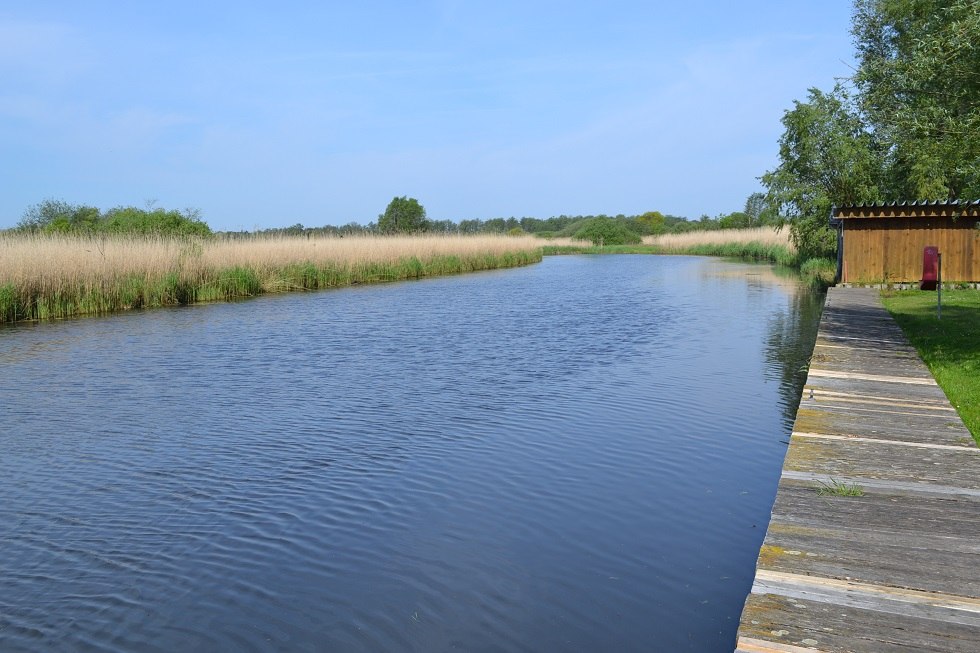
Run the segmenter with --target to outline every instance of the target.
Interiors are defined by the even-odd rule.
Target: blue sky
[[[123,205],[197,208],[216,230],[374,221],[394,195],[416,197],[435,220],[659,211],[693,218],[740,210],[764,171],[776,166],[782,114],[812,86],[830,90],[836,78],[850,74],[850,1],[729,2],[697,0],[683,2],[465,1],[183,2],[5,0],[0,7],[0,227],[14,226],[28,206],[47,198],[107,208]]]

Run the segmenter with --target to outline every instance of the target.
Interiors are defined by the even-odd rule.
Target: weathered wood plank
[[[876,374],[867,374],[842,370],[834,370],[819,368],[810,368],[808,378],[830,378],[867,381],[883,383],[897,383],[932,386],[937,384],[933,377],[921,375],[917,376],[907,375],[899,376]]]
[[[956,596],[977,594],[978,583],[972,574],[980,562],[980,552],[963,553],[973,547],[970,538],[950,538],[947,548],[957,549],[952,551],[930,547],[924,533],[914,541],[917,546],[911,546],[901,537],[896,545],[893,531],[891,541],[882,535],[873,533],[858,533],[848,549],[840,549],[840,531],[829,530],[827,536],[823,537],[795,532],[773,537],[761,552],[765,559],[765,570],[860,582],[877,586],[913,589],[927,587],[929,592],[941,592]]]
[[[830,407],[857,408],[861,407],[883,409],[910,409],[918,411],[936,411],[952,413],[957,412],[950,406],[931,400],[923,401],[902,397],[886,397],[873,395],[851,394],[829,391],[815,388],[811,386],[803,393],[806,401],[815,401],[818,407],[822,404]]]
[[[809,376],[806,382],[807,387],[821,388],[832,391],[847,392],[862,394],[871,394],[889,397],[903,398],[914,401],[918,398],[927,400],[946,401],[948,406],[948,400],[939,385],[931,386],[926,384],[913,386],[869,380]]]
[[[890,439],[880,439],[846,435],[832,435],[794,432],[791,436],[806,439],[852,442],[861,442],[871,444],[883,444],[895,446],[901,446],[924,449],[937,449],[951,451],[956,451],[971,452],[980,454],[980,450],[970,446],[966,443],[954,445],[949,445],[918,442],[913,442]]]
[[[900,422],[880,420],[881,415],[872,411],[849,410],[830,410],[822,407],[817,409],[801,408],[795,425],[795,431],[831,435],[853,436],[914,442],[933,442],[937,444],[956,445],[970,445],[973,439],[958,421],[958,416],[926,417],[906,416],[905,422]]]
[[[773,642],[836,653],[907,653],[911,651],[934,653],[976,653],[980,648],[980,628],[948,621],[939,614],[934,618],[924,618],[859,607],[845,606],[830,602],[781,596],[777,594],[752,594],[747,601],[740,632],[741,637]]]
[[[841,547],[848,548],[849,533],[853,533],[855,542],[868,542],[876,533],[897,546],[896,537],[906,534],[910,537],[910,546],[923,546],[918,536],[931,537],[932,546],[940,548],[956,538],[977,539],[977,516],[980,512],[980,491],[969,495],[950,493],[913,493],[904,488],[865,486],[866,496],[854,497],[820,496],[818,483],[805,479],[789,479],[784,477],[781,481],[772,515],[772,521],[776,531],[785,533],[792,530],[814,536],[828,536],[832,532],[842,536]]]
[[[980,579],[974,571],[980,567],[980,543],[976,539],[975,519],[980,507],[980,495],[972,499],[944,497],[939,500],[921,495],[878,494],[874,492],[859,498],[817,496],[815,487],[789,487],[782,485],[765,543],[760,551],[758,571],[780,571],[969,597],[980,597]]]
[[[813,653],[819,650],[810,646],[802,647],[755,639],[746,637],[739,639],[736,653]]]
[[[865,349],[858,350],[840,345],[829,345],[823,346],[818,343],[811,358],[811,364],[813,368],[831,368],[838,371],[855,373],[870,369],[886,366],[893,375],[900,376],[914,376],[918,378],[927,378],[928,370],[923,367],[917,355],[911,352],[889,350],[889,351]]]
[[[955,595],[934,591],[926,591],[888,586],[846,579],[829,578],[776,571],[758,570],[752,592],[758,594],[774,594],[790,598],[805,599],[847,607],[855,607],[911,617],[941,620],[950,623],[980,627],[980,599]]]
[[[865,440],[821,440],[813,438],[798,438],[792,441],[784,462],[784,469],[788,471],[802,471],[831,476],[842,476],[851,478],[919,482],[954,487],[980,490],[980,458],[968,452],[945,449],[919,449],[913,450]]]
[[[980,490],[932,483],[891,480],[885,480],[822,474],[806,471],[798,471],[784,470],[781,475],[781,481],[797,481],[808,482],[815,487],[819,484],[829,484],[835,482],[858,483],[865,491],[900,493],[911,495],[931,496],[940,498],[953,497],[971,498],[980,497]]]

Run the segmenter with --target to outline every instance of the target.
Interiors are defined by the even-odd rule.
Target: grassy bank
[[[975,439],[980,445],[980,291],[974,290],[943,291],[942,319],[937,319],[936,293],[917,291],[883,291],[882,295],[885,306],[894,317],[928,366]]]
[[[542,247],[544,255],[602,254],[664,254],[659,248],[649,245],[614,245],[596,246],[580,241],[569,239],[551,239],[548,244]]]
[[[799,268],[801,276],[805,282],[814,287],[824,288],[833,284],[837,262],[825,259],[815,259],[803,262],[799,260],[789,236],[789,230],[772,227],[757,227],[759,228],[700,231],[644,237],[642,244],[598,247],[572,239],[553,239],[544,249],[545,255],[566,254],[609,254],[626,253],[716,256],[768,262],[779,265]]]
[[[310,239],[295,237],[230,240],[188,240],[162,238],[42,236],[8,235],[0,238],[0,321],[59,318],[132,309],[248,297],[264,293],[314,289],[427,277],[523,265],[541,260],[540,242],[534,239],[499,236],[370,236]]]

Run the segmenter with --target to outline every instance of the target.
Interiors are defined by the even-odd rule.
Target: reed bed
[[[265,293],[337,287],[355,284],[410,279],[529,264],[541,260],[540,242],[530,237],[434,235],[407,236],[289,237],[224,240],[196,240],[161,238],[6,235],[0,238],[0,321],[59,318],[140,308],[232,299]]]
[[[789,229],[769,226],[741,229],[731,229],[704,231],[694,231],[682,233],[643,237],[644,244],[659,246],[668,252],[685,252],[692,247],[725,245],[735,244],[758,243],[765,246],[778,246],[783,247],[790,251],[795,252],[790,237]]]
[[[699,231],[644,237],[641,245],[620,245],[597,247],[571,238],[549,239],[544,247],[544,254],[551,255],[585,253],[602,253],[679,254],[726,257],[768,262],[784,266],[798,268],[804,282],[815,289],[825,288],[834,284],[836,276],[836,261],[828,259],[814,259],[800,261],[790,236],[789,229],[766,226],[758,228]]]
[[[781,230],[774,227],[756,227],[758,228],[699,231],[643,237],[641,245],[616,245],[600,247],[571,238],[548,239],[544,254],[566,254],[587,252],[612,253],[687,254],[765,260],[784,265],[797,265],[796,252],[790,238],[788,229]]]
[[[688,232],[681,234],[669,234],[645,237],[642,242],[669,254],[684,254],[718,256],[767,261],[786,266],[798,266],[799,262],[795,248],[790,238],[789,229],[780,229],[776,227],[766,226],[754,228]]]

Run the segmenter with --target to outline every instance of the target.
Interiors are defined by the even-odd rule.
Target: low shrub
[[[824,258],[817,258],[807,260],[801,265],[800,270],[801,277],[812,286],[816,288],[826,288],[832,286],[836,282],[837,264],[835,260]]]

